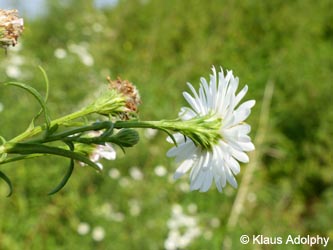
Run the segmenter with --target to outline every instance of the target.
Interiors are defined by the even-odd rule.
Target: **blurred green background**
[[[333,59],[333,2],[329,0],[313,1],[293,1],[275,0],[271,1],[169,0],[121,0],[103,8],[96,8],[92,0],[49,1],[43,7],[42,15],[32,18],[25,16],[25,31],[17,46],[0,55],[0,82],[12,80],[25,82],[44,92],[43,76],[37,68],[40,64],[47,72],[51,85],[49,104],[52,117],[57,117],[76,110],[95,97],[109,74],[114,80],[118,75],[135,83],[140,91],[143,102],[140,108],[140,118],[144,120],[175,118],[181,106],[185,104],[182,95],[188,81],[197,87],[201,76],[208,78],[212,64],[231,70],[240,78],[240,86],[249,85],[248,99],[256,99],[257,103],[248,121],[252,126],[251,138],[256,138],[265,86],[271,80],[275,85],[268,118],[267,132],[262,143],[256,146],[260,157],[251,183],[248,187],[243,211],[234,228],[226,227],[238,191],[228,186],[222,194],[212,187],[207,193],[189,192],[188,176],[177,181],[171,179],[176,165],[164,155],[170,147],[162,133],[153,134],[150,130],[142,130],[139,145],[126,151],[125,155],[119,150],[115,161],[105,162],[102,175],[78,166],[68,184],[61,192],[53,196],[46,195],[63,176],[67,161],[54,157],[37,159],[0,166],[11,179],[15,188],[12,197],[6,198],[8,187],[0,181],[0,250],[43,249],[61,250],[69,249],[221,249],[223,243],[225,249],[309,249],[309,245],[243,245],[238,241],[242,234],[285,238],[289,235],[318,235],[331,237],[328,248],[333,246],[333,103],[332,99]],[[21,90],[0,85],[0,134],[8,139],[23,131],[39,108],[35,101]],[[240,184],[247,165],[243,165],[237,179]],[[318,245],[311,249],[324,249]],[[22,1],[16,1],[18,9]]]

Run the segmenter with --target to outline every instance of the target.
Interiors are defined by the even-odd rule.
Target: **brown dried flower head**
[[[141,102],[141,99],[139,93],[137,89],[132,83],[127,80],[123,80],[119,77],[115,80],[111,80],[111,78],[107,76],[107,79],[109,83],[109,88],[112,89],[116,90],[116,91],[124,96],[126,104],[125,105],[127,112],[124,113],[124,119],[129,119],[129,115],[137,114],[138,110],[138,107]]]
[[[4,10],[0,9],[0,47],[7,49],[10,46],[14,46],[17,44],[17,40],[18,38],[21,34],[23,30],[23,18],[19,18],[18,15],[18,11],[16,10]]]

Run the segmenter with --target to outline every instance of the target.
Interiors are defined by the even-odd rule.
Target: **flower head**
[[[131,117],[137,115],[138,110],[138,106],[141,102],[140,96],[138,90],[133,84],[126,80],[122,80],[119,78],[113,82],[108,76],[107,78],[109,84],[108,88],[97,98],[91,104],[86,107],[87,113],[95,113],[111,117],[114,116],[121,118],[123,120],[127,120]]]
[[[138,107],[141,102],[141,99],[138,91],[136,87],[132,83],[127,80],[123,80],[119,77],[115,80],[111,80],[111,78],[107,76],[107,79],[109,83],[109,88],[116,91],[124,96],[125,100],[125,105],[126,109],[123,113],[123,118],[127,120],[131,114],[137,113],[138,111]]]
[[[16,10],[4,10],[0,9],[0,47],[7,48],[10,46],[14,46],[17,44],[17,40],[18,38],[21,34],[23,30],[23,20],[22,18],[18,18],[18,11]]]
[[[204,119],[208,124],[215,120],[215,124],[212,128],[201,126],[207,134],[212,133],[216,135],[216,121],[219,121],[218,136],[215,135],[213,140],[205,146],[205,144],[198,144],[185,134],[178,133],[174,135],[177,145],[169,150],[167,154],[170,157],[175,157],[176,162],[181,163],[174,176],[176,180],[191,169],[190,179],[191,185],[191,190],[199,190],[202,192],[208,191],[214,179],[217,189],[221,192],[228,181],[233,187],[237,187],[237,183],[234,176],[240,172],[240,166],[238,161],[245,163],[250,160],[245,152],[254,150],[254,146],[248,134],[252,128],[243,121],[250,115],[251,108],[256,104],[254,100],[247,101],[239,105],[241,101],[248,89],[247,85],[236,95],[239,79],[233,76],[232,71],[228,71],[225,76],[222,69],[217,73],[215,68],[213,67],[209,82],[202,77],[198,94],[189,82],[188,85],[192,92],[192,95],[187,92],[183,93],[185,99],[189,103],[190,107],[182,107],[179,116],[181,120],[189,122],[193,120]]]

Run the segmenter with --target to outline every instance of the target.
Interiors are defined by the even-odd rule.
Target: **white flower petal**
[[[191,109],[187,107],[182,107],[180,113],[179,111],[179,116],[180,116],[182,120],[189,120],[196,116],[198,114],[196,113]]]
[[[238,184],[237,186],[237,182],[235,178],[231,172],[227,167],[226,170],[226,174],[227,180],[229,183],[230,184],[235,188],[237,188]]]
[[[211,185],[213,180],[213,175],[211,171],[206,171],[204,174],[204,178],[202,184],[200,188],[200,192],[207,192]]]
[[[243,89],[238,93],[236,97],[235,103],[236,107],[237,105],[245,95],[246,94],[248,90],[248,86],[246,84]]]
[[[228,165],[232,172],[236,175],[240,172],[240,166],[238,162],[232,157],[231,156],[228,160]]]
[[[247,101],[240,105],[237,110],[247,109],[251,109],[255,104],[255,100],[251,100]]]
[[[188,159],[184,161],[177,169],[174,175],[174,179],[177,179],[184,175],[192,166],[193,165],[193,161],[192,159]]]
[[[174,135],[173,133],[173,136],[175,140],[177,143],[178,144],[184,143],[185,142],[185,138],[184,135],[183,135],[179,133],[175,133]],[[172,143],[173,143],[173,141],[169,135],[167,138],[167,142]]]
[[[194,143],[189,139],[188,138],[187,142],[177,144],[179,145],[177,146],[172,148],[167,152],[167,156],[170,157],[182,157],[182,155],[186,154],[187,158],[189,156],[188,153],[189,152],[195,150]]]
[[[196,113],[200,113],[201,110],[200,103],[197,102],[196,99],[193,98],[189,93],[185,92],[183,92],[183,95],[186,100],[194,110]]]
[[[106,146],[100,145],[99,150],[99,155],[103,158],[107,159],[108,160],[112,160],[116,159],[116,152],[113,147],[109,144],[104,145]]]
[[[232,156],[236,158],[239,161],[245,163],[249,162],[249,158],[246,153],[243,152],[235,149],[233,147],[231,151],[232,152]]]

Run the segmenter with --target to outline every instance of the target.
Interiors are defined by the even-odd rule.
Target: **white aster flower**
[[[89,157],[91,161],[95,162],[99,166],[101,170],[103,169],[103,165],[99,162],[101,158],[103,158],[109,160],[115,160],[116,158],[116,152],[111,144],[107,143],[104,144],[106,145],[97,145],[92,153]]]
[[[173,136],[178,144],[167,152],[167,156],[172,157],[180,164],[175,173],[173,178],[178,179],[191,169],[190,178],[190,190],[208,191],[214,179],[217,189],[221,192],[228,181],[236,189],[237,183],[234,176],[240,172],[240,166],[238,161],[245,163],[249,161],[249,158],[245,152],[254,150],[254,146],[248,134],[252,128],[243,121],[250,115],[251,109],[255,104],[254,100],[247,101],[239,105],[240,102],[248,90],[247,85],[236,95],[239,79],[233,76],[232,71],[228,71],[225,76],[222,69],[217,73],[213,66],[209,82],[202,77],[198,94],[189,82],[188,85],[192,92],[192,95],[186,92],[183,93],[185,99],[189,103],[190,107],[182,107],[179,116],[181,120],[186,121],[197,119],[201,117],[206,117],[207,124],[213,120],[220,120],[219,139],[210,143],[209,147],[205,147],[195,142],[188,137],[178,133]],[[169,136],[168,141],[172,142]],[[215,130],[211,128],[213,134]]]
[[[93,148],[89,154],[89,159],[93,162],[97,164],[101,170],[103,170],[103,166],[100,162],[101,159],[103,158],[107,160],[115,160],[116,158],[116,152],[113,146],[109,143],[105,143],[104,145],[94,145]],[[93,137],[98,136],[101,134],[101,131],[90,131],[88,134],[89,137]],[[86,164],[82,162],[80,162],[80,165],[85,166]]]

